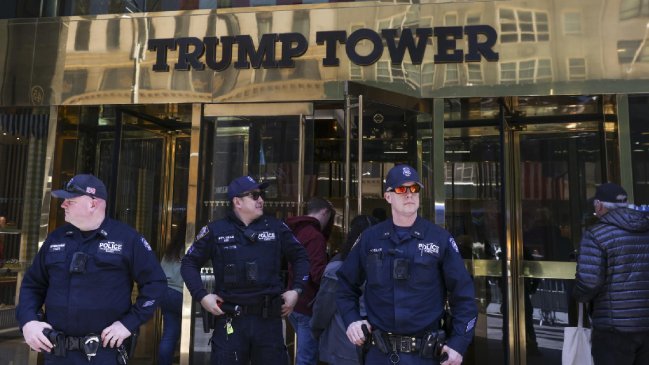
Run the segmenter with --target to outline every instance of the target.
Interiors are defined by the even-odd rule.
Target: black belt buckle
[[[416,351],[417,344],[416,343],[416,337],[400,336],[398,337],[399,341],[399,351],[401,352],[408,353]]]
[[[99,335],[91,334],[82,338],[82,347],[83,351],[86,355],[89,361],[96,355],[99,347],[100,341]]]

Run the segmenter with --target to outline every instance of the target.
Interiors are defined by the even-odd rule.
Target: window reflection
[[[218,9],[240,7],[284,5],[344,2],[348,0],[165,0],[157,1],[135,0],[65,0],[60,2],[58,11],[53,10],[56,16],[75,16],[109,14],[132,13],[187,10],[212,9]],[[0,18],[10,18],[18,16],[27,17],[34,17],[43,16],[40,11],[40,3],[44,0],[14,0],[9,3],[9,8],[0,11]],[[410,1],[394,1],[398,3],[410,3]]]

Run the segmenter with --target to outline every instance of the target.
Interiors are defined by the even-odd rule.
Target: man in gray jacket
[[[575,298],[581,302],[592,302],[592,353],[595,365],[611,364],[620,365],[649,364],[649,283],[649,219],[647,213],[628,208],[626,191],[618,185],[611,183],[599,185],[592,201],[599,222],[590,227],[584,232],[577,263],[576,281],[574,291]]]

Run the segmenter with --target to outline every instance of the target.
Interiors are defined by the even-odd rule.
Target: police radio
[[[86,266],[89,256],[89,255],[83,252],[74,252],[69,268],[69,272],[72,273],[84,273],[86,270]]]

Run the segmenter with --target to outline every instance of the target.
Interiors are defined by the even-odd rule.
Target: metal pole
[[[351,179],[351,123],[351,96],[347,93],[345,96],[345,166],[344,170],[345,176],[345,181],[344,185],[345,189],[344,194],[344,225],[343,230],[346,235],[349,229],[350,219],[349,215],[350,213],[350,201]]]
[[[363,116],[363,95],[358,95],[358,151],[357,176],[357,215],[362,214],[362,181],[363,171],[362,167],[363,157]]]

